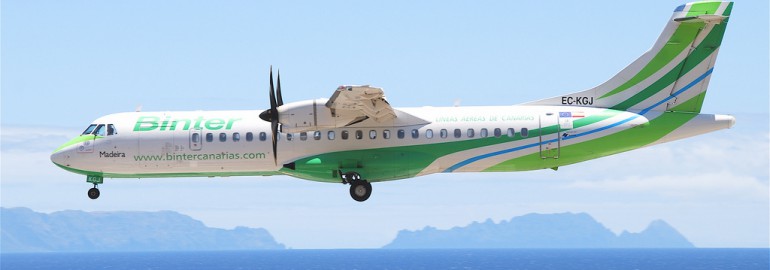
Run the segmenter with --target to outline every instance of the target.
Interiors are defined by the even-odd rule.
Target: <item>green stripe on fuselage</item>
[[[533,170],[563,166],[623,152],[639,148],[656,141],[680,127],[689,121],[698,114],[688,113],[665,112],[658,117],[650,121],[649,125],[639,126],[602,137],[587,141],[561,147],[559,159],[542,159],[539,152],[532,154],[508,160],[500,163],[485,170],[485,172],[499,172],[510,171]]]
[[[540,129],[529,130],[530,136],[525,138],[519,132],[512,138],[506,136],[481,138],[459,141],[417,145],[336,152],[310,156],[295,161],[295,170],[284,168],[280,172],[304,179],[325,182],[340,182],[339,176],[333,173],[339,169],[343,172],[354,171],[360,174],[364,178],[372,182],[400,179],[414,177],[433,163],[437,159],[450,154],[477,148],[523,140],[537,138],[540,134],[544,135],[555,134],[558,130],[557,126],[553,125]],[[572,123],[574,128],[582,127],[608,119],[624,112],[612,110],[605,110],[600,113],[576,120]]]
[[[108,173],[75,169],[70,167],[54,163],[54,164],[63,169],[78,174],[92,176],[100,176],[106,178],[160,178],[183,177],[219,177],[242,176],[263,176],[282,175],[282,173],[278,171],[265,171],[243,172],[190,172],[180,173],[176,172],[164,173]]]
[[[77,137],[76,137],[65,143],[53,151],[53,153],[55,153],[67,147],[87,141],[91,140],[95,140],[103,138],[103,136],[89,135],[82,135]]]

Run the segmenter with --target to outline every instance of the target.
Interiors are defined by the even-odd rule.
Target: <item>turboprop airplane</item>
[[[700,113],[732,7],[733,2],[697,2],[678,6],[653,47],[605,83],[587,90],[512,106],[394,108],[387,100],[381,88],[365,85],[346,85],[338,87],[329,98],[283,103],[279,73],[275,88],[271,69],[270,74],[270,108],[266,110],[216,111],[132,112],[112,114],[98,118],[79,136],[57,148],[51,156],[52,162],[65,170],[84,175],[93,186],[87,193],[92,200],[99,197],[98,185],[106,178],[207,177],[287,175],[314,181],[349,184],[351,197],[357,201],[366,201],[372,193],[371,183],[401,179],[437,173],[474,172],[505,172],[550,169],[732,127],[736,119],[731,116]]]

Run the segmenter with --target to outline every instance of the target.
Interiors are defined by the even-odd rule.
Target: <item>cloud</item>
[[[713,173],[686,173],[674,175],[669,174],[650,176],[631,176],[618,179],[606,179],[598,181],[577,181],[568,185],[569,188],[591,189],[604,191],[634,193],[643,192],[656,193],[666,196],[687,199],[721,197],[732,197],[744,200],[756,200],[767,201],[769,197],[768,192],[770,187],[755,177],[735,174],[728,171]]]
[[[0,137],[1,147],[3,153],[14,151],[31,152],[43,152],[50,153],[60,145],[79,134],[80,133],[72,129],[51,128],[43,127],[30,127],[8,126],[2,126]]]
[[[768,164],[770,160],[770,135],[767,131],[753,132],[737,132],[733,130],[707,135],[697,139],[679,141],[657,145],[635,151],[593,161],[586,162],[586,171],[591,173],[577,173],[571,178],[578,180],[565,184],[564,188],[573,188],[614,192],[633,193],[653,193],[673,198],[692,199],[718,198],[740,200],[754,200],[767,201],[770,196],[770,187],[768,179]]]

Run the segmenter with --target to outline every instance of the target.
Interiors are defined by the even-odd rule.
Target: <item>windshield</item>
[[[106,129],[104,124],[99,124],[94,133],[94,135],[101,136],[105,136],[105,133]]]
[[[92,124],[80,135],[87,135],[92,133],[93,131],[97,126],[96,124]]]

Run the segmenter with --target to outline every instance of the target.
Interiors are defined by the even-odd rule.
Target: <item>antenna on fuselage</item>
[[[141,112],[142,109],[142,105],[140,104],[136,107],[135,112]]]

